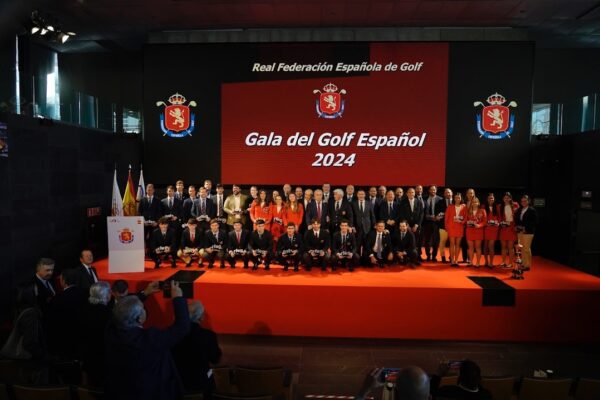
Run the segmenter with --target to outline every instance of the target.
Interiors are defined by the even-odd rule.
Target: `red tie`
[[[321,203],[319,203],[321,202],[317,203],[317,216],[320,221],[321,219]]]
[[[192,242],[194,242],[195,236],[194,232],[192,230],[190,233],[190,238]]]
[[[239,245],[240,241],[240,233],[238,232],[236,234],[237,238],[237,242]]]

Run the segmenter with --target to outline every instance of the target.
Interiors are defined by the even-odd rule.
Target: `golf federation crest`
[[[313,90],[313,94],[319,94],[319,97],[316,101],[316,111],[319,118],[334,119],[342,116],[345,106],[345,100],[342,99],[342,95],[347,93],[346,90],[342,89],[338,91],[338,87],[331,83],[329,83],[323,87],[323,92],[317,89]]]
[[[130,229],[126,228],[123,228],[125,229],[119,231],[119,241],[122,243],[127,244],[133,242],[134,238],[134,234],[133,233]]]
[[[186,105],[186,98],[177,92],[168,98],[169,105],[162,101],[157,101],[156,107],[165,106],[164,111],[160,116],[161,129],[166,136],[177,138],[188,136],[189,134],[190,137],[195,125],[195,115],[191,111],[190,107],[196,107],[196,102],[192,100]]]
[[[500,139],[509,138],[513,131],[515,122],[515,115],[511,111],[509,107],[517,107],[517,103],[513,100],[506,106],[502,105],[507,101],[501,94],[496,93],[486,98],[487,106],[479,101],[474,102],[474,107],[483,106],[481,113],[476,114],[476,122],[478,131],[481,137],[494,140]]]

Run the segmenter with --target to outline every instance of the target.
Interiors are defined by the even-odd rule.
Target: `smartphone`
[[[379,378],[381,382],[395,382],[397,375],[401,369],[399,368],[383,368],[383,370],[382,370]]]
[[[448,366],[450,370],[459,370],[463,362],[462,360],[452,360],[448,362]]]

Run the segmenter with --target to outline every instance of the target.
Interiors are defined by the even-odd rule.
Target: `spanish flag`
[[[134,186],[131,173],[131,166],[129,170],[128,178],[125,190],[123,201],[123,216],[135,216],[137,213],[136,195],[134,191]]]

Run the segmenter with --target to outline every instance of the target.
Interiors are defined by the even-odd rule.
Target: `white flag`
[[[138,186],[137,190],[136,201],[139,203],[145,195],[145,185],[143,175],[143,171],[141,168]]]
[[[114,175],[112,195],[112,216],[123,216],[123,203],[119,188],[117,182],[117,172],[115,167]]]

